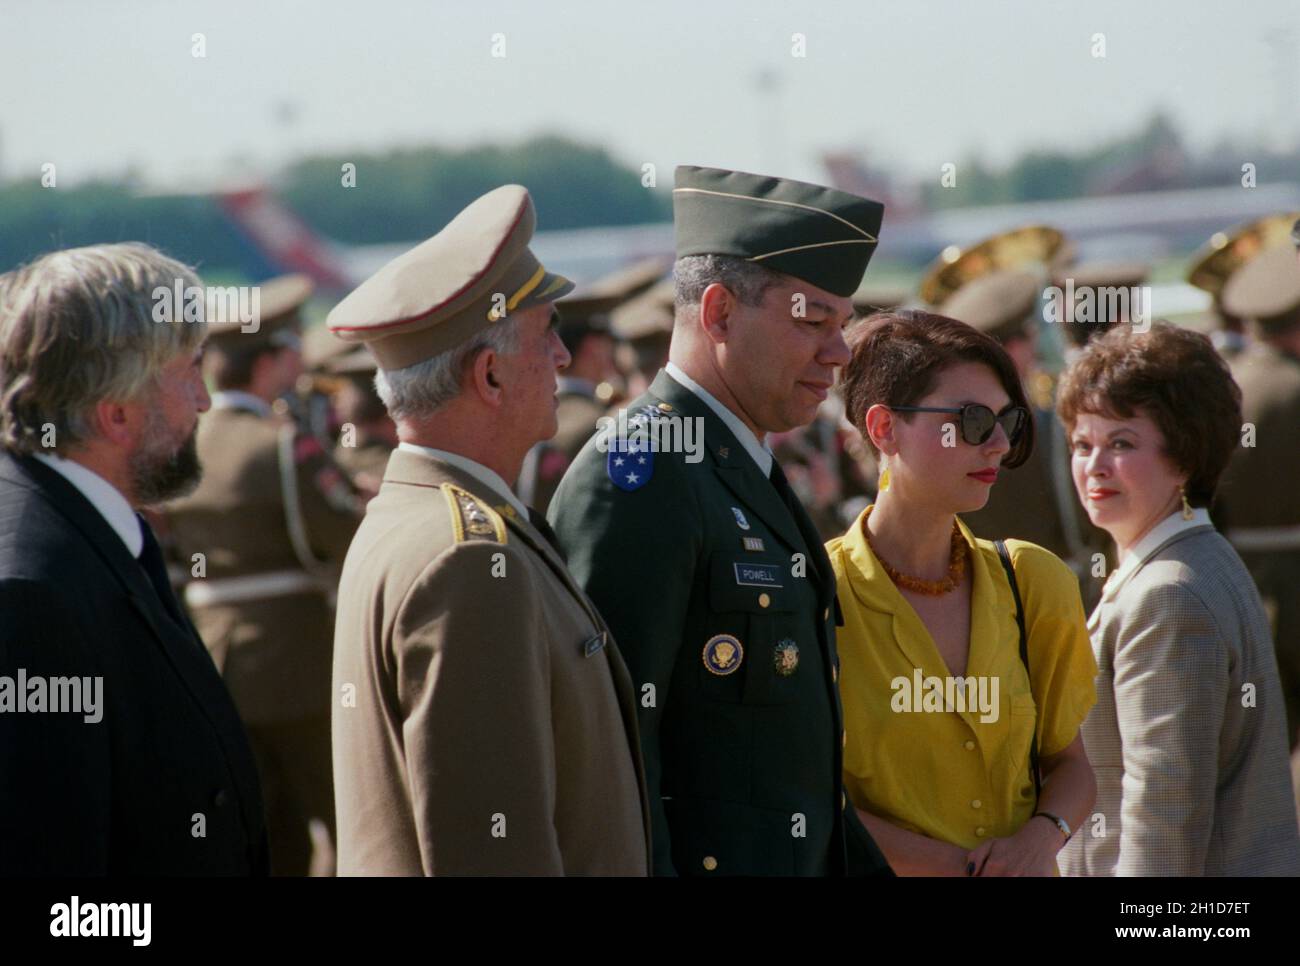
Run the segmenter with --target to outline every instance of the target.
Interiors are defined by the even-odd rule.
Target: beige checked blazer
[[[1300,875],[1300,845],[1287,751],[1284,707],[1268,624],[1256,588],[1235,550],[1211,525],[1182,530],[1160,545],[1091,615],[1089,625],[1098,667],[1097,702],[1081,730],[1099,790],[1094,813],[1059,855],[1064,875]]]

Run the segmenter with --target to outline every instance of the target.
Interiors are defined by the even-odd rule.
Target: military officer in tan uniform
[[[342,339],[366,342],[381,367],[377,384],[402,439],[346,558],[335,635],[333,733],[341,874],[646,875],[649,864],[649,825],[632,682],[606,625],[554,549],[545,519],[531,514],[510,490],[529,447],[555,433],[555,377],[569,357],[553,330],[554,300],[571,289],[570,282],[545,270],[527,247],[536,223],[531,199],[524,188],[509,184],[476,200],[438,234],[386,266],[333,309],[327,324]]]
[[[993,271],[963,285],[936,310],[964,322],[996,339],[1012,357],[1033,407],[1037,442],[1029,460],[1015,469],[1003,469],[984,509],[961,516],[976,535],[988,539],[1015,538],[1030,541],[1051,551],[1070,565],[1079,578],[1085,603],[1096,603],[1108,568],[1093,568],[1093,553],[1104,553],[1110,539],[1087,520],[1071,481],[1068,442],[1052,411],[1052,379],[1036,368],[1035,337],[1044,279],[1026,268]]]
[[[557,380],[557,431],[553,437],[530,450],[521,472],[518,488],[520,498],[544,516],[554,492],[572,460],[597,428],[608,407],[611,381],[617,374],[614,359],[616,342],[610,330],[608,312],[620,299],[616,296],[603,298],[563,301],[557,307],[560,313],[557,333],[570,357],[570,363]]]
[[[1288,243],[1268,247],[1238,268],[1226,281],[1222,299],[1228,311],[1254,322],[1256,342],[1231,360],[1230,366],[1243,395],[1243,442],[1230,463],[1222,485],[1217,517],[1254,577],[1272,623],[1278,664],[1287,706],[1289,739],[1295,749],[1300,729],[1300,485],[1300,365],[1300,271],[1295,250]]]
[[[377,368],[373,355],[363,347],[359,347],[329,362],[326,370],[338,381],[330,399],[334,413],[340,425],[339,437],[333,451],[334,459],[362,490],[372,494],[378,490],[390,455],[398,443],[396,429],[374,387],[374,378]]]
[[[310,281],[301,276],[285,276],[261,285],[261,317],[255,326],[233,320],[212,322],[205,357],[206,374],[214,388],[212,410],[200,421],[196,445],[206,472],[197,490],[167,507],[174,552],[188,576],[183,595],[197,628],[223,676],[250,737],[263,786],[273,875],[306,875],[312,869],[313,839],[310,823],[318,822],[316,871],[329,871],[333,820],[328,713],[333,580],[359,519],[360,504],[346,478],[314,437],[272,409],[301,373],[299,308],[311,293]]]

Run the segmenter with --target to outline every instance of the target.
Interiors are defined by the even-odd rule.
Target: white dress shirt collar
[[[133,557],[139,557],[143,548],[143,536],[138,518],[129,503],[119,490],[98,474],[75,461],[44,453],[34,453],[34,457],[61,475],[79,491],[95,508],[120,538]]]
[[[485,485],[509,504],[524,521],[529,520],[528,509],[511,490],[499,474],[488,467],[462,455],[443,450],[423,446],[403,441],[398,446],[399,450],[422,455],[435,460],[446,463],[466,473]]]
[[[760,442],[754,433],[735,414],[672,362],[668,362],[665,368],[666,373],[677,382],[704,402],[720,418],[757,465],[765,477],[770,477],[774,456],[766,440]]]
[[[1184,519],[1181,508],[1172,513],[1154,527],[1131,548],[1120,565],[1107,581],[1103,589],[1103,600],[1112,600],[1129,576],[1137,570],[1162,544],[1183,531],[1212,524],[1208,510],[1202,507],[1193,509],[1191,519]]]
[[[211,406],[212,410],[227,409],[241,409],[251,411],[266,418],[274,414],[271,407],[266,401],[255,395],[241,390],[222,390],[211,394]]]

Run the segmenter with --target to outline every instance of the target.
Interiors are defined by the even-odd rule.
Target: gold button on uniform
[[[964,747],[967,751],[975,749],[975,744],[973,740],[966,740],[964,743]]]
[[[771,600],[769,595],[766,593],[760,593],[758,600],[760,607],[767,608],[770,604]]]
[[[985,835],[986,829],[981,826],[976,828],[975,833],[976,835],[981,837]]]
[[[971,806],[973,809],[977,809],[981,808],[982,804],[981,800],[976,799],[971,801]]]
[[[825,620],[829,619],[829,608],[825,608],[827,609],[824,609],[823,620]]]
[[[673,407],[670,403],[664,402],[660,402],[657,408],[661,411],[665,412],[669,412],[673,411]]]
[[[705,856],[702,863],[703,867],[706,871],[712,871],[716,870],[718,864],[716,858],[712,856]]]

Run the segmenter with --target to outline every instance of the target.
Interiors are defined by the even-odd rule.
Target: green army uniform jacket
[[[549,515],[572,572],[605,617],[629,666],[636,689],[651,814],[655,875],[838,875],[846,873],[889,873],[887,863],[843,797],[841,778],[843,736],[834,637],[837,614],[834,576],[815,527],[797,502],[790,507],[723,422],[702,399],[661,371],[650,390],[627,408],[649,426],[685,419],[703,427],[702,459],[692,464],[686,452],[642,452],[635,431],[590,439],[565,475]]]

